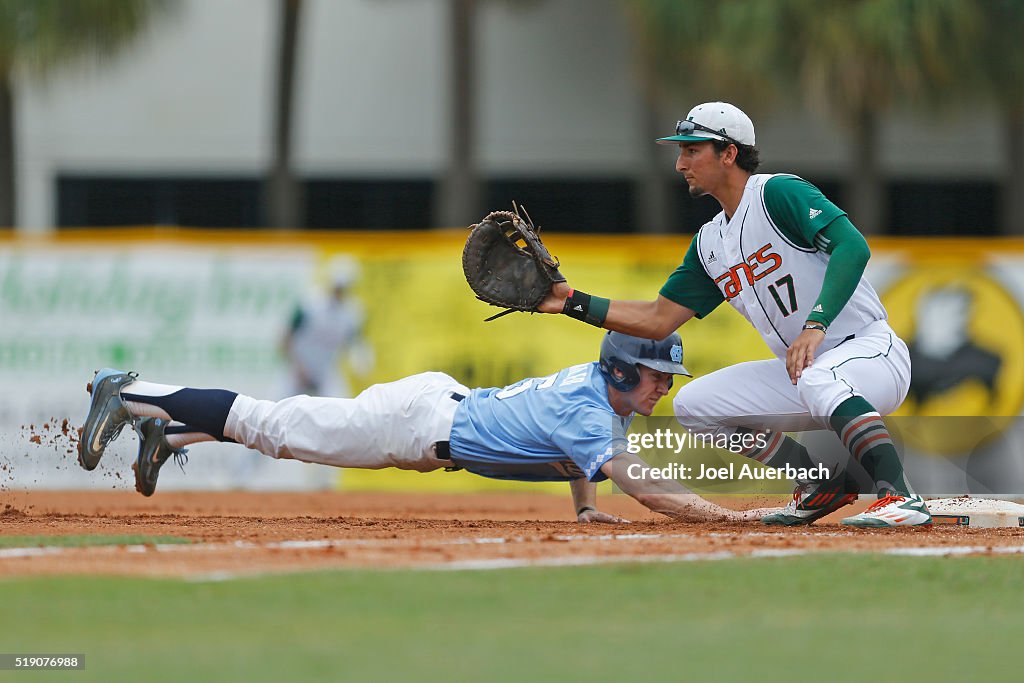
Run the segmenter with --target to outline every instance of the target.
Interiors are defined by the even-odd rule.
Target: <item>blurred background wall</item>
[[[1024,490],[1024,422],[1024,143],[1024,1],[1015,0],[90,0],[0,0],[0,322],[0,487],[123,487],[136,442],[122,437],[97,478],[74,464],[73,431],[87,409],[83,386],[100,366],[130,367],[157,381],[228,388],[276,398],[289,363],[282,343],[299,307],[325,293],[339,256],[358,266],[348,295],[362,302],[361,330],[375,359],[338,360],[352,392],[422,370],[444,370],[469,386],[497,386],[594,359],[602,332],[558,316],[512,316],[484,325],[491,311],[472,297],[458,266],[466,225],[515,199],[530,208],[574,285],[617,299],[649,299],[683,256],[691,234],[719,210],[713,198],[691,199],[673,167],[676,150],[653,144],[699,101],[733,101],[753,117],[765,172],[796,172],[822,187],[871,239],[870,278],[914,356],[915,377],[901,415],[909,458],[940,451],[951,468],[915,480],[937,492]],[[321,487],[335,481],[223,444],[200,444],[188,475],[167,467],[160,487]],[[697,376],[769,353],[761,340],[733,311],[725,307],[683,331],[687,363]],[[392,486],[396,474],[349,472],[346,486],[385,480]],[[458,478],[415,476],[415,487]]]
[[[540,216],[548,230],[593,232],[691,232],[717,210],[711,199],[691,201],[672,170],[673,150],[651,145],[652,137],[669,133],[693,104],[707,99],[733,100],[754,117],[765,171],[796,172],[816,182],[868,231],[894,234],[995,234],[1024,228],[1001,218],[1001,185],[1009,172],[1008,142],[999,109],[971,73],[952,74],[924,96],[904,84],[897,67],[881,64],[871,73],[889,79],[887,94],[869,100],[874,106],[870,128],[877,159],[863,171],[878,180],[881,206],[878,219],[870,215],[870,204],[861,221],[850,207],[856,189],[847,181],[863,165],[862,150],[842,117],[814,104],[810,86],[764,62],[753,77],[717,59],[713,65],[686,56],[700,48],[702,56],[714,53],[673,23],[705,25],[707,35],[715,29],[714,6],[765,6],[766,3],[622,0],[180,0],[159,2],[146,23],[115,55],[73,60],[40,76],[27,67],[14,71],[17,229],[31,232],[85,226],[172,224],[194,226],[413,229],[467,224],[487,208],[505,206],[515,197]],[[290,225],[271,219],[264,184],[275,163],[279,69],[286,6],[296,9],[288,159],[302,200]],[[806,40],[831,41],[828,7],[869,3],[817,3],[814,11],[821,33]],[[784,28],[763,27],[759,34],[775,33],[775,41],[795,40]],[[958,58],[950,38],[935,29],[950,59]],[[979,33],[964,38],[978,48],[986,40]],[[870,63],[870,45],[853,61]],[[665,38],[652,30],[646,21],[671,31]],[[827,93],[816,95],[819,106],[837,98]],[[824,76],[834,84],[843,74],[835,71]],[[889,2],[893,14],[908,3]],[[736,46],[754,42],[750,36],[736,39]],[[759,59],[735,49],[737,59]]]

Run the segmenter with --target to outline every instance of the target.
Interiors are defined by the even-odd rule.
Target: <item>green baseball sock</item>
[[[807,450],[804,446],[784,433],[776,431],[757,432],[741,428],[740,431],[763,435],[763,439],[756,440],[764,443],[763,446],[754,445],[739,451],[742,455],[774,468],[781,468],[787,465],[797,468],[811,468],[816,465],[811,459]]]
[[[854,459],[860,463],[875,482],[880,498],[886,491],[892,491],[900,495],[909,495],[910,489],[905,479],[903,467],[888,430],[881,416],[870,403],[860,396],[855,396],[841,403],[830,417],[830,424]]]
[[[765,436],[763,448],[756,446],[740,451],[745,456],[763,463],[769,467],[778,468],[790,467],[812,469],[817,467],[818,463],[813,460],[805,446],[782,432],[770,431],[762,432]],[[846,479],[838,479],[839,471],[831,471],[830,487],[835,482],[841,482],[845,490],[847,484]]]

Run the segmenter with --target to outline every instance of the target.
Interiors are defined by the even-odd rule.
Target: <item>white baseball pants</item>
[[[279,401],[259,400],[240,394],[233,403],[224,428],[225,435],[270,457],[288,458],[340,467],[377,469],[389,467],[422,471],[428,471],[452,465],[449,460],[437,460],[434,448],[435,442],[449,439],[457,401],[451,398],[452,392],[467,396],[470,390],[444,373],[427,372],[389,383],[373,385],[352,399],[296,396]]]
[[[728,367],[694,380],[681,388],[674,399],[675,416],[692,433],[731,434],[739,427],[791,432],[829,429],[829,417],[841,403],[854,396],[863,396],[882,416],[891,413],[902,404],[910,384],[910,357],[906,344],[896,335],[885,321],[877,321],[866,327],[854,338],[821,355],[803,373],[795,387],[790,380],[784,361],[777,359],[747,362]]]

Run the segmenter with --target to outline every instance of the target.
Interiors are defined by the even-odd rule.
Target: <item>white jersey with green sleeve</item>
[[[740,203],[730,221],[722,211],[697,232],[683,261],[661,289],[662,295],[697,312],[698,318],[706,315],[723,301],[727,301],[755,327],[778,358],[785,358],[788,347],[799,335],[821,292],[829,257],[819,232],[844,213],[810,183],[790,174],[755,174],[748,179]],[[871,285],[862,277],[849,301],[834,319],[820,348],[821,353],[830,350],[873,322],[887,319],[886,312]]]

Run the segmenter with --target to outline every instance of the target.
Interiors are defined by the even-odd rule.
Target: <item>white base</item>
[[[927,500],[927,505],[933,517],[933,524],[950,524],[983,528],[1014,527],[1024,527],[1024,505],[1004,500],[985,499],[960,496],[961,497]]]

